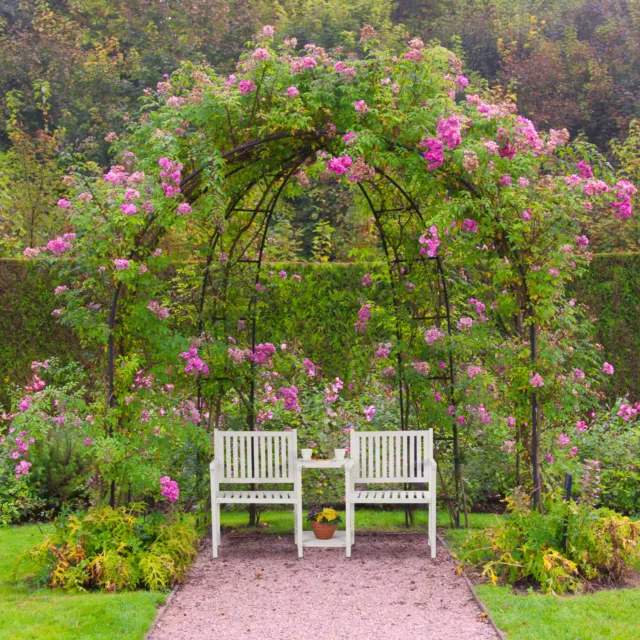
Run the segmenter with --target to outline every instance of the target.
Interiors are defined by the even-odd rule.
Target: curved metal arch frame
[[[265,188],[255,207],[251,209],[242,207],[243,201],[261,181],[265,179],[273,168],[264,171],[235,196],[225,211],[224,220],[230,220],[235,212],[243,211],[251,213],[250,221],[255,222],[259,213],[263,213],[264,217],[259,224],[259,230],[254,239],[260,237],[259,251],[256,259],[250,260],[239,258],[234,263],[251,262],[256,264],[254,283],[259,285],[264,252],[269,226],[284,188],[297,170],[313,152],[322,149],[329,151],[322,142],[316,146],[305,147],[279,164],[280,169]],[[399,315],[400,303],[395,290],[399,282],[394,282],[395,267],[404,261],[398,254],[396,248],[390,251],[381,216],[385,214],[406,211],[415,216],[422,226],[426,224],[419,206],[406,190],[391,176],[378,167],[374,167],[376,175],[390,184],[408,206],[398,209],[376,208],[370,195],[360,181],[357,185],[371,211],[383,246],[389,271],[396,322],[396,336],[400,342],[402,334]],[[236,174],[259,162],[262,158],[249,158],[243,161],[247,153],[269,143],[293,138],[320,141],[331,132],[324,130],[318,130],[313,132],[298,132],[274,135],[248,142],[220,155],[222,159],[231,160],[230,164],[235,166],[226,176]],[[460,527],[460,491],[462,480],[458,424],[452,420],[452,437],[435,436],[436,440],[452,441],[453,454],[455,493],[453,510],[455,525]],[[448,287],[442,260],[439,256],[421,258],[412,262],[433,262],[442,288],[445,314],[433,316],[427,319],[446,321],[447,335],[452,336],[452,326]],[[398,389],[399,393],[401,429],[408,427],[409,410],[408,393],[404,394],[404,382],[402,374],[402,354],[398,353]],[[449,403],[455,406],[455,383],[453,350],[450,346],[448,357],[448,373],[437,376],[429,376],[430,379],[448,382]],[[253,351],[256,347],[257,317],[256,311],[257,296],[254,292],[250,299],[248,313],[251,318],[251,345]],[[255,425],[255,364],[252,364],[252,371],[248,417],[248,428],[253,429]],[[198,179],[205,167],[201,167],[183,180],[183,188],[192,198]],[[220,237],[212,241],[205,269],[200,315],[204,306],[206,282],[213,252]],[[243,248],[242,257],[250,247],[253,240]],[[198,388],[198,401],[202,400]],[[336,131],[336,135],[347,132]],[[199,328],[203,328],[200,317]]]

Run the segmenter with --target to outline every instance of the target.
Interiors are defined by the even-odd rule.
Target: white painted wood
[[[294,537],[300,557],[302,552],[301,517],[298,517],[302,502],[301,484],[291,461],[297,458],[297,431],[269,432],[242,432],[222,431],[215,429],[214,434],[214,460],[210,463],[212,515],[212,556],[217,559],[220,542],[220,504],[290,504],[294,506],[295,533]],[[220,490],[220,485],[246,484],[262,484],[293,484],[293,490],[250,490],[230,489]]]
[[[346,531],[336,531],[331,539],[327,540],[320,540],[316,538],[312,531],[303,531],[302,536],[302,543],[303,547],[347,547],[347,538]]]
[[[345,510],[346,532],[336,532],[330,541],[320,541],[316,539],[312,532],[304,532],[302,528],[303,517],[302,512],[302,499],[296,506],[296,527],[297,533],[298,555],[302,559],[304,546],[335,546],[346,547],[346,557],[351,557],[351,545],[353,541],[352,523],[353,508],[345,499]],[[345,477],[345,492],[351,485],[351,472],[354,462],[351,458],[339,460],[334,458],[329,460],[305,460],[299,459],[295,461],[297,483],[301,494],[303,469],[344,469]],[[336,544],[336,539],[344,539],[341,544]],[[312,536],[313,544],[308,544]]]
[[[348,555],[350,555],[350,544],[355,543],[355,504],[414,504],[428,506],[428,540],[432,558],[436,558],[436,489],[437,465],[433,457],[433,429],[423,431],[413,431],[351,432],[350,443],[351,468],[350,473],[346,475],[346,511],[348,547]],[[360,485],[373,484],[406,484],[420,485],[400,490],[370,490]]]

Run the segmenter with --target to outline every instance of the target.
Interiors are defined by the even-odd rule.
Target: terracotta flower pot
[[[316,538],[322,540],[327,540],[332,538],[336,530],[337,525],[328,523],[320,523],[313,521],[311,524],[312,529]]]

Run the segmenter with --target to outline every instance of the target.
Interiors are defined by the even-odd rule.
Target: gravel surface
[[[377,640],[493,640],[497,637],[491,626],[482,620],[479,608],[461,577],[457,576],[455,563],[444,549],[439,546],[437,559],[430,560],[425,535],[357,536],[351,559],[345,558],[344,549],[306,548],[303,560],[299,558],[291,537],[223,538],[219,560],[212,560],[209,546],[200,554],[188,577],[162,614],[148,640],[260,639],[265,640]]]

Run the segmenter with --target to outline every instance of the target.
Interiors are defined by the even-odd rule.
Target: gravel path
[[[299,561],[292,538],[286,537],[224,538],[219,559],[213,561],[208,547],[200,554],[188,577],[162,614],[148,640],[240,640],[246,638],[265,640],[414,640],[495,640],[497,636],[490,625],[480,620],[480,611],[463,580],[455,572],[455,563],[441,546],[436,560],[429,559],[426,535],[357,536],[351,559],[345,558],[344,549],[307,548]]]

